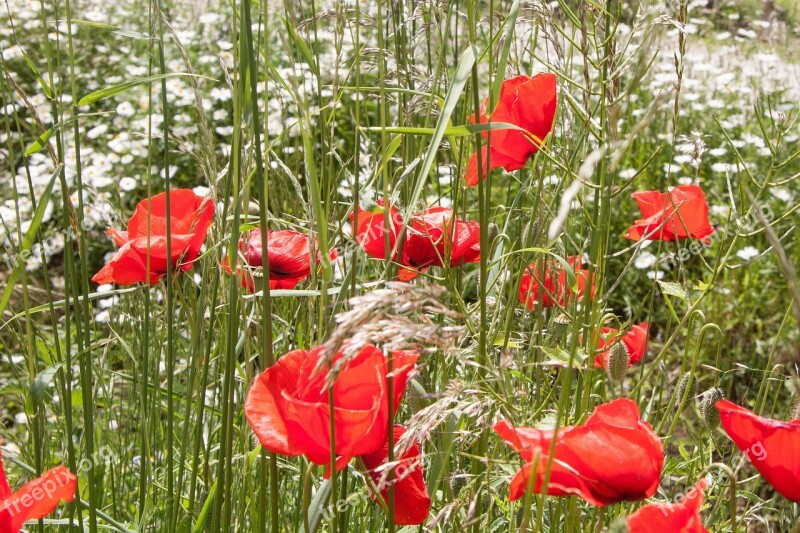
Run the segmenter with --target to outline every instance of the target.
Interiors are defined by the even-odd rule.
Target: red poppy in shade
[[[707,533],[708,531],[704,526],[699,511],[703,504],[706,481],[702,478],[694,488],[687,493],[678,504],[652,504],[644,506],[627,518],[628,533],[662,533],[666,532],[687,533]]]
[[[263,446],[272,452],[291,456],[304,455],[312,462],[322,465],[330,463],[330,423],[328,393],[326,386],[326,369],[314,372],[325,348],[320,346],[310,350],[297,350],[287,353],[257,378],[247,396],[244,409],[247,419]],[[335,445],[338,469],[343,468],[351,458],[379,450],[388,437],[388,416],[387,359],[380,349],[368,344],[340,371],[333,385]],[[418,357],[418,352],[402,351],[393,353],[393,406],[396,411]],[[340,352],[333,359],[334,364],[343,356]]]
[[[526,463],[511,481],[509,499],[516,500],[524,495],[530,476],[536,476],[531,485],[534,492],[541,493],[552,441],[556,439],[547,492],[551,496],[576,495],[595,506],[604,506],[623,501],[638,501],[652,496],[657,489],[664,461],[662,444],[648,423],[641,420],[636,402],[623,398],[598,406],[584,425],[563,427],[556,431],[521,427],[515,428],[506,420],[499,421],[494,427],[495,431],[520,454]],[[537,464],[532,463],[537,456]]]
[[[267,230],[267,237],[269,268],[269,290],[280,289],[291,289],[310,275],[311,267],[310,257],[311,257],[309,236],[290,230],[283,230],[279,231]],[[239,242],[239,247],[244,261],[241,266],[237,268],[237,274],[241,279],[243,287],[251,291],[255,290],[255,277],[261,277],[257,274],[263,265],[262,233],[261,228],[253,228]],[[232,273],[227,258],[223,262],[223,267],[227,273]],[[332,249],[329,254],[330,259],[334,260],[337,256],[337,249]],[[320,263],[321,257],[318,251],[316,264]],[[315,247],[318,242],[315,237]]]
[[[96,284],[115,283],[121,285],[129,285],[141,282],[153,284],[166,275],[168,268],[176,268],[182,271],[188,271],[199,254],[214,216],[214,204],[210,199],[199,196],[189,189],[179,189],[156,195],[138,203],[125,231],[117,231],[110,227],[107,232],[120,248],[109,262],[92,279]],[[170,228],[170,254],[167,253],[167,227]],[[170,216],[168,221],[166,214],[167,194],[170,200]],[[149,276],[147,268],[148,254],[150,262]]]
[[[610,347],[616,342],[622,342],[626,348],[629,358],[628,367],[642,360],[646,351],[649,325],[646,321],[641,323],[632,325],[629,331],[620,337],[617,329],[608,327],[602,328],[602,334],[598,342],[598,350],[608,347],[596,356],[594,363],[594,368],[599,368],[604,367],[608,370],[608,358],[610,354]]]
[[[544,275],[540,274],[540,265],[536,263],[529,264],[523,273],[519,290],[519,301],[532,310],[541,302],[542,307],[552,307],[556,305],[563,307],[574,299],[579,300],[583,298],[590,275],[589,270],[581,269],[582,259],[578,256],[570,256],[568,260],[569,265],[574,269],[577,283],[577,290],[573,292],[568,285],[566,273],[559,263],[547,260],[544,264]],[[595,290],[594,283],[590,286],[589,299],[594,298]]]
[[[424,480],[424,472],[420,456],[420,446],[415,442],[399,457],[395,457],[395,465],[391,470],[395,473],[391,483],[394,488],[395,505],[394,510],[394,521],[396,525],[418,525],[425,521],[430,511],[431,501]],[[388,468],[380,468],[387,463],[388,455],[388,439],[380,450],[362,456],[363,461],[375,485],[379,490],[384,502],[388,501]],[[395,445],[406,430],[402,425],[394,425],[393,437]]]
[[[394,250],[399,232],[402,224],[402,218],[399,212],[395,207],[390,205],[387,210],[383,199],[378,199],[376,210],[370,211],[358,207],[356,212],[350,214],[350,220],[357,243],[362,247],[369,256],[379,259],[386,259],[385,233],[388,226],[389,232],[389,251]]]
[[[708,220],[709,208],[703,190],[698,185],[676,186],[667,193],[655,191],[642,191],[633,193],[631,197],[635,199],[644,218],[635,221],[633,226],[628,229],[625,237],[632,240],[643,240],[641,239],[672,241],[693,237],[707,243],[711,240],[707,237],[715,231]]]
[[[480,225],[476,222],[456,219],[452,209],[441,207],[434,207],[412,217],[412,221],[407,231],[401,263],[407,268],[401,270],[399,278],[404,281],[412,279],[431,266],[443,266],[449,256],[449,266],[455,267],[480,261]]]
[[[17,491],[12,493],[7,481],[2,461],[2,454],[0,454],[0,530],[4,533],[18,533],[25,521],[43,518],[52,512],[61,500],[73,501],[77,483],[77,477],[61,466],[51,469],[38,478],[26,484]]]
[[[502,84],[498,103],[491,116],[492,122],[513,124],[524,130],[504,129],[482,132],[483,136],[489,141],[490,145],[481,147],[481,161],[487,168],[484,177],[491,169],[501,167],[510,172],[524,167],[529,158],[534,154],[553,127],[557,101],[556,76],[550,73],[542,73],[532,77],[520,76],[505,80]],[[467,186],[476,186],[479,180],[477,151],[471,156],[464,178]],[[486,111],[488,103],[488,99],[482,104],[478,123],[487,123]],[[467,119],[476,123],[474,114]]]
[[[738,448],[744,453],[761,475],[778,493],[795,502],[800,502],[800,419],[782,421],[761,417],[746,409],[726,400],[719,400],[715,405],[719,411],[722,426]]]

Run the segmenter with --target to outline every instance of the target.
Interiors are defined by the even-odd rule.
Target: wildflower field
[[[793,0],[193,0],[4,0],[0,22],[0,533],[59,531],[166,532],[700,532],[800,532],[800,239],[796,230],[800,205],[800,3]]]

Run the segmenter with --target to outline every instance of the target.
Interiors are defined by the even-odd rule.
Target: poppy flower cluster
[[[328,367],[320,364],[325,347],[319,346],[310,350],[295,350],[281,357],[255,380],[247,396],[244,409],[247,420],[264,448],[278,454],[290,456],[303,455],[317,465],[330,465],[332,451],[337,458],[335,467],[341,471],[354,457],[361,456],[372,475],[379,475],[388,456],[389,416],[388,359],[376,346],[366,345],[350,360],[345,362],[332,384],[333,408],[333,422],[330,415],[329,392],[326,380]],[[414,470],[404,477],[399,475],[395,487],[396,523],[401,524],[419,524],[427,517],[430,501],[422,477],[422,466],[418,465],[419,447],[412,447],[400,459],[402,465],[414,464]],[[398,408],[419,354],[411,350],[392,353],[393,395],[391,405],[395,412]],[[329,363],[336,366],[344,356],[340,351]],[[394,427],[393,438],[397,439],[405,430]],[[336,444],[331,445],[331,423]],[[395,470],[410,470],[394,464]]]
[[[156,195],[138,203],[125,232],[109,228],[107,233],[119,248],[113,257],[91,280],[99,284],[110,283],[125,285],[147,282],[152,285],[165,276],[170,268],[182,271],[188,271],[199,254],[214,216],[215,207],[211,200],[197,195],[190,189],[178,189]],[[167,218],[167,200],[170,204],[169,214]]]
[[[771,419],[759,416],[752,412],[727,400],[719,400],[715,405],[719,412],[722,426],[738,449],[742,451],[761,475],[779,494],[792,501],[800,503],[800,438],[800,419],[785,421]]]
[[[636,192],[631,195],[638,204],[643,218],[635,221],[624,237],[633,240],[652,240],[675,241],[690,237],[701,240],[706,243],[710,242],[709,236],[715,231],[708,221],[709,208],[703,190],[698,185],[676,186],[667,193],[655,191],[644,191]]]
[[[39,519],[44,517],[51,513],[62,500],[73,502],[77,484],[77,477],[61,466],[50,470],[34,480],[29,482],[13,493],[7,480],[0,452],[0,532],[7,533],[19,533],[24,523],[30,520]]]
[[[520,454],[525,463],[510,483],[509,500],[520,499],[528,489],[536,494],[544,491],[551,496],[575,495],[596,506],[604,506],[623,501],[638,501],[651,497],[657,490],[664,462],[662,443],[648,423],[641,420],[637,404],[629,399],[621,398],[597,407],[583,425],[562,427],[555,431],[525,427],[515,427],[507,420],[498,421],[493,428],[502,439]],[[548,484],[543,485],[550,464]],[[552,457],[549,453],[555,439]]]
[[[398,252],[397,240],[402,232],[404,220],[400,212],[392,205],[386,206],[384,200],[379,200],[377,209],[372,212],[359,207],[351,216],[354,237],[361,248],[369,255],[377,259],[387,259],[387,230],[389,250],[392,260],[400,263],[402,267],[398,278],[403,281],[409,281],[432,266],[444,266],[457,267],[467,263],[474,263],[480,261],[480,227],[477,222],[457,219],[452,209],[441,207],[434,207],[412,216],[407,227],[402,245],[402,252]]]
[[[311,272],[310,236],[291,230],[266,230],[267,258],[270,290],[281,289],[292,289],[299,283],[307,278]],[[256,290],[256,278],[263,277],[264,256],[262,232],[261,228],[252,228],[239,240],[239,248],[242,258],[237,261],[236,274],[242,282],[242,286],[252,292]],[[227,273],[232,273],[227,256],[222,262],[223,267]],[[333,260],[339,255],[335,248],[329,252],[329,259]],[[317,251],[316,266],[321,262],[321,254]],[[318,242],[315,237],[315,249],[318,250]]]
[[[470,158],[464,178],[466,185],[471,187],[477,185],[481,177],[485,177],[493,168],[503,168],[509,172],[523,168],[531,156],[536,153],[553,127],[557,102],[556,75],[549,73],[542,73],[532,77],[520,76],[505,80],[502,84],[497,105],[491,114],[491,121],[495,123],[508,123],[520,129],[500,129],[482,132],[483,137],[487,139],[489,145],[481,147],[480,152],[481,163],[485,166],[484,172],[479,173],[478,152],[474,153]],[[488,99],[482,104],[478,119],[473,115],[469,117],[470,122],[482,124],[488,122],[487,113],[489,103]]]
[[[629,368],[643,359],[646,351],[649,324],[646,321],[641,323],[632,325],[628,331],[621,335],[617,329],[608,327],[602,328],[602,334],[598,342],[598,350],[602,350],[596,357],[594,363],[594,368],[599,368],[603,367],[608,369],[609,365],[609,357],[613,344],[620,341],[625,347],[628,357],[628,366]]]
[[[582,300],[589,285],[588,294],[589,300],[594,297],[595,289],[594,284],[590,283],[591,275],[589,271],[581,268],[582,258],[578,256],[572,256],[567,259],[570,267],[574,270],[577,284],[575,288],[569,286],[566,272],[560,264],[551,260],[545,260],[543,266],[539,263],[533,263],[527,266],[522,276],[519,291],[519,300],[532,311],[540,304],[544,308],[556,306],[564,307],[573,301]]]

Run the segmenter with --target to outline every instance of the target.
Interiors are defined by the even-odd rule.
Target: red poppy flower
[[[703,504],[704,498],[703,492],[706,487],[706,481],[702,478],[694,488],[690,491],[676,504],[652,504],[644,506],[627,518],[628,533],[662,533],[669,532],[692,533],[707,533],[708,531],[704,526],[699,511]]]
[[[609,345],[609,349],[604,350],[596,356],[594,363],[594,368],[599,368],[604,367],[608,370],[608,360],[611,345],[618,341],[622,342],[626,348],[629,358],[628,367],[642,360],[646,350],[649,324],[646,322],[632,325],[630,330],[620,337],[618,335],[618,329],[607,327],[602,328],[602,335],[598,342],[598,351]]]
[[[269,290],[280,289],[292,289],[300,282],[308,277],[311,270],[310,257],[310,241],[307,235],[289,230],[276,231],[268,230],[267,236],[269,267]],[[238,267],[236,272],[242,280],[242,286],[253,292],[255,288],[255,282],[256,270],[263,265],[262,233],[260,228],[253,228],[238,243],[244,259],[244,265],[251,268]],[[223,267],[227,273],[232,273],[227,258],[223,262]],[[334,260],[338,256],[337,249],[332,249],[329,254],[330,259]],[[316,264],[320,263],[321,257],[318,251]]]
[[[328,390],[325,386],[326,370],[314,372],[324,347],[320,346],[310,350],[296,350],[285,355],[258,377],[250,389],[245,404],[245,415],[264,448],[279,454],[292,456],[303,455],[316,464],[324,465],[330,463],[330,426]],[[379,450],[388,437],[387,359],[379,348],[367,344],[339,373],[333,385],[335,445],[338,469],[343,468],[351,458]],[[393,353],[393,407],[397,409],[418,356],[416,352],[405,351]],[[334,363],[342,357],[341,353],[334,357]]]
[[[497,106],[491,116],[492,123],[510,123],[526,131],[508,129],[486,132],[481,133],[490,143],[489,149],[485,146],[481,147],[481,159],[484,165],[488,165],[484,177],[491,169],[501,167],[510,172],[524,167],[529,158],[536,152],[544,139],[552,130],[557,103],[556,76],[550,73],[542,73],[532,77],[519,76],[503,81]],[[477,152],[471,156],[464,178],[467,186],[476,186],[479,180]],[[487,123],[486,110],[488,99],[482,105],[478,123]],[[467,119],[474,123],[476,118],[472,115]]]
[[[97,283],[116,283],[120,285],[129,285],[141,282],[153,284],[166,275],[168,268],[176,268],[182,271],[188,271],[197,257],[204,242],[214,214],[214,203],[209,199],[196,195],[192,190],[179,189],[156,195],[138,203],[134,213],[128,222],[127,231],[120,231],[110,228],[107,232],[120,248],[111,260],[91,279]],[[167,230],[168,224],[170,229],[170,255],[167,254]],[[167,193],[170,199],[170,217],[167,221],[166,210]],[[148,274],[147,266],[148,254],[150,261],[150,269]]]
[[[69,472],[62,465],[48,471],[38,478],[26,484],[17,491],[12,493],[7,481],[2,461],[2,454],[0,454],[0,530],[4,533],[19,533],[23,524],[27,521],[42,518],[51,513],[61,500],[73,501],[77,483],[77,477]]]
[[[519,301],[532,310],[538,305],[541,297],[541,303],[543,307],[551,307],[557,305],[564,307],[573,299],[578,300],[582,299],[591,273],[585,269],[581,269],[582,259],[578,256],[570,256],[568,260],[569,265],[574,269],[577,283],[577,289],[574,293],[567,283],[566,273],[559,263],[552,261],[545,261],[544,276],[539,272],[540,268],[538,263],[529,264],[523,273],[519,290]],[[593,298],[595,293],[594,283],[590,286],[589,299]]]
[[[800,419],[781,421],[761,417],[746,409],[726,400],[720,400],[715,405],[719,411],[722,426],[738,448],[744,453],[761,475],[778,493],[795,502],[800,502]]]
[[[480,225],[476,222],[456,219],[452,209],[441,207],[434,207],[414,216],[408,229],[403,250],[402,264],[408,268],[401,270],[399,278],[404,281],[412,279],[431,266],[443,266],[445,260],[449,255],[449,266],[454,267],[467,263],[480,261]]]
[[[480,228],[478,222],[456,219],[452,209],[441,207],[432,207],[422,213],[413,215],[410,223],[405,232],[402,253],[399,263],[404,267],[400,270],[398,278],[402,281],[409,281],[431,266],[444,266],[446,257],[449,257],[449,267],[455,267],[480,260]],[[380,209],[374,212],[364,210],[360,208],[351,217],[355,239],[371,258],[386,259],[385,240],[385,216],[389,216],[389,246],[394,250],[403,222],[402,216],[394,206],[390,206],[388,210]],[[377,205],[384,206],[383,200],[378,200]],[[397,260],[396,254],[392,259]]]
[[[376,202],[378,207],[373,211],[363,210],[359,206],[355,212],[350,214],[350,220],[357,243],[362,247],[369,256],[379,259],[386,259],[385,235],[387,226],[389,230],[389,251],[393,251],[402,223],[402,218],[398,210],[390,205],[386,210],[383,198]],[[388,216],[388,221],[384,220]]]
[[[643,240],[641,239],[672,241],[693,237],[707,243],[711,240],[707,237],[714,232],[708,220],[709,208],[702,190],[698,185],[676,186],[667,193],[655,191],[646,191],[636,192],[631,195],[636,201],[644,218],[635,221],[624,237],[633,240]]]
[[[553,496],[576,495],[594,505],[603,506],[623,501],[638,501],[652,496],[657,489],[664,460],[662,444],[648,423],[641,420],[636,403],[628,399],[620,398],[597,407],[584,425],[560,428],[557,432],[523,427],[515,428],[505,419],[494,425],[494,430],[528,462],[516,475],[510,485],[509,500],[516,500],[524,495],[530,476],[534,474],[533,491],[539,493],[542,489],[552,441],[556,440],[547,493]],[[535,456],[539,461],[534,465]]]
[[[431,502],[424,480],[424,472],[420,457],[419,444],[415,443],[399,457],[395,457],[395,465],[391,470],[395,473],[392,482],[395,497],[394,522],[398,525],[418,525],[425,521],[430,511]],[[388,458],[388,441],[385,441],[382,448],[375,452],[361,456],[375,485],[379,490],[384,501],[388,501],[388,468],[382,468],[386,463]],[[406,430],[403,426],[395,424],[393,434],[394,441],[396,444]]]

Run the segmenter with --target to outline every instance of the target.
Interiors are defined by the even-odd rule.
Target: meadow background
[[[404,289],[389,285],[398,301],[431,298],[398,319],[428,327],[418,371],[397,417],[421,438],[432,511],[422,530],[515,531],[600,531],[641,503],[595,508],[575,498],[533,497],[529,509],[506,498],[520,458],[489,430],[498,417],[541,428],[577,423],[604,401],[622,396],[634,399],[663,442],[667,457],[656,501],[675,501],[705,474],[711,480],[702,517],[711,531],[790,531],[800,520],[800,506],[776,495],[700,407],[711,388],[767,417],[800,418],[798,260],[800,48],[800,5],[794,1],[585,1],[442,0],[233,2],[185,1],[4,0],[0,16],[0,239],[4,244],[0,261],[0,441],[12,486],[60,463],[79,475],[79,497],[29,531],[373,531],[388,527],[383,511],[366,498],[329,513],[331,486],[320,466],[262,452],[243,415],[243,398],[256,375],[283,353],[324,343],[337,328],[336,316],[362,303],[390,281],[396,273],[355,245],[349,217],[354,208],[388,196],[409,212],[442,205],[481,225],[482,261],[459,268],[433,268]],[[192,270],[151,287],[96,285],[89,280],[115,249],[105,229],[123,227],[137,201],[178,186],[212,198],[218,208],[203,253]],[[521,171],[495,173],[477,188],[465,188],[461,177],[479,136],[463,127],[499,79],[545,71],[558,75],[558,110],[548,147]],[[251,295],[219,267],[244,229],[266,223],[272,228],[302,231],[339,250],[296,289]],[[717,234],[709,247],[693,241],[636,243],[621,236],[639,214],[630,192],[663,189],[679,184],[701,184]],[[562,310],[527,309],[517,298],[520,275],[546,252],[565,257],[581,254],[597,278],[594,300]],[[651,323],[646,357],[617,381],[591,366],[599,325],[622,326],[643,321]],[[366,490],[361,474],[353,466],[336,478],[337,499]]]

